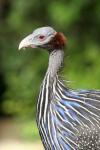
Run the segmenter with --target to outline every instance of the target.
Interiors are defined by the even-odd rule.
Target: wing
[[[88,117],[88,115],[90,119],[94,124],[95,122],[95,126],[97,124],[97,120],[99,120],[100,118],[100,91],[98,90],[84,90],[74,91],[75,90],[69,92],[72,93],[73,96],[71,97],[78,99],[79,102],[78,103],[80,104],[80,108],[79,110],[83,115]],[[87,112],[86,114],[84,113]],[[100,127],[100,122],[99,125]]]
[[[71,116],[75,116],[73,118],[77,120],[79,117],[80,119],[80,123],[81,121],[85,123],[85,125],[87,125],[91,123],[94,123],[95,125],[99,124],[100,126],[100,123],[97,121],[100,120],[100,91],[98,90],[70,90],[65,87],[63,83],[59,81],[57,87],[57,92],[61,100],[62,101],[60,101],[65,108],[66,105],[66,109],[70,112]]]
[[[96,90],[80,90],[74,91],[76,90],[70,90],[65,87],[63,83],[59,80],[56,85],[55,92],[55,94],[56,96],[54,101],[52,101],[52,108],[51,110],[53,118],[57,118],[54,121],[54,123],[56,127],[56,133],[58,133],[58,140],[62,147],[66,150],[77,149],[89,149],[89,147],[98,149],[98,144],[100,148],[100,137],[99,138],[100,132],[100,91]],[[91,142],[90,143],[92,137],[93,143]],[[99,142],[94,142],[95,140]],[[92,143],[93,144],[95,145],[93,147]]]

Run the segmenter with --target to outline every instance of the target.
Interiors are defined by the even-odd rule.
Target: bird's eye
[[[44,35],[40,35],[39,38],[40,40],[41,38],[41,40],[45,38],[45,36]]]

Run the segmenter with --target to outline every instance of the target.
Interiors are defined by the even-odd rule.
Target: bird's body
[[[56,30],[51,30],[53,28],[47,27],[43,28],[41,28],[36,32],[36,33],[40,34],[37,36],[42,37],[38,40],[43,40],[36,45],[31,42],[30,46],[33,47],[38,45],[40,47],[48,48],[50,55],[48,68],[42,84],[40,88],[40,93],[38,98],[37,109],[37,123],[39,131],[45,150],[99,150],[100,148],[100,91],[98,90],[72,90],[66,87],[62,80],[59,77],[58,73],[60,68],[63,61],[64,52],[63,50],[63,46],[65,42],[65,39],[62,34],[58,34],[58,36]],[[27,43],[25,46],[25,41],[29,38],[25,38],[20,45],[20,48],[25,47],[27,47]],[[52,31],[52,38],[49,36],[49,41],[48,39],[44,40],[45,35],[46,34],[50,35],[50,30]],[[41,29],[43,34],[43,29],[46,32],[43,36],[39,31]],[[34,38],[31,39],[34,41]],[[29,42],[28,45],[29,47]]]

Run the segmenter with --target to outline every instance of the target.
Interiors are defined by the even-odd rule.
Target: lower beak
[[[27,47],[30,47],[35,48],[36,47],[33,43],[33,39],[32,41],[33,37],[31,33],[30,35],[29,35],[22,40],[19,45],[19,49],[18,47],[19,50],[23,49]]]

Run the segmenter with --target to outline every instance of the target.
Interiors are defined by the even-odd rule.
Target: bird
[[[100,150],[100,90],[77,89],[72,89],[67,86],[64,82],[64,80],[60,77],[59,73],[62,67],[64,58],[64,48],[67,43],[67,40],[64,34],[61,32],[56,31],[56,30],[49,26],[44,26],[46,27],[41,27],[36,29],[30,34],[23,39],[22,40],[19,45],[19,50],[29,47],[34,48],[41,48],[46,50],[49,54],[49,60],[48,67],[46,72],[42,83],[40,87],[40,92],[38,97],[37,106],[37,112],[36,119],[37,125],[41,139],[42,142],[45,150]]]

